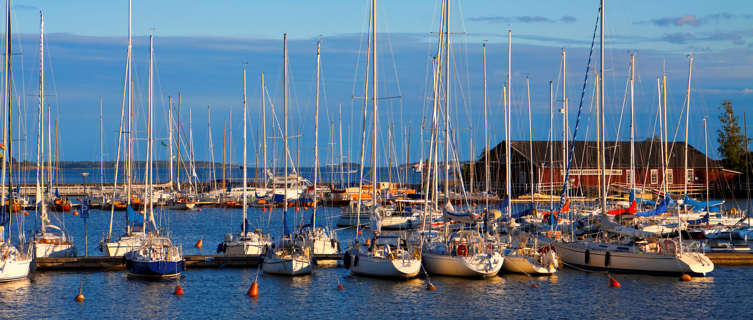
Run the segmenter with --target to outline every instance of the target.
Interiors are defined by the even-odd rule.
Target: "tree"
[[[741,133],[741,129],[738,123],[738,117],[734,115],[731,101],[725,100],[720,107],[722,112],[718,118],[722,124],[722,128],[717,130],[718,135],[717,142],[719,143],[718,150],[723,157],[722,164],[725,168],[743,172],[745,168],[745,149],[749,139]]]

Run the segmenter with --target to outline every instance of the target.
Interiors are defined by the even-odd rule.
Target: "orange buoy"
[[[265,207],[263,207],[263,211],[267,211],[267,208]]]
[[[366,239],[366,243],[365,241],[366,246],[370,246],[371,242],[370,239]]]
[[[29,214],[29,212],[28,211],[24,211],[24,215],[28,216]]]
[[[610,283],[610,287],[614,287],[617,288],[621,287],[621,284],[615,279],[611,277],[609,279]]]
[[[434,283],[429,282],[427,285],[426,290],[428,291],[432,291],[436,290],[436,287],[432,284]]]
[[[337,288],[340,290],[344,290],[344,286],[342,284],[338,284]]]
[[[75,301],[80,303],[84,301],[85,299],[84,295],[83,295],[80,291],[77,296],[74,299]]]
[[[253,297],[253,298],[258,297],[258,283],[255,281],[254,281],[251,286],[247,293],[248,296]]]
[[[201,249],[203,245],[203,240],[201,239],[199,239],[195,245],[196,248]]]
[[[301,208],[296,206],[295,209],[295,211],[299,211],[300,209]]]
[[[185,293],[184,292],[181,286],[179,285],[177,285],[174,292],[174,295],[181,296]]]
[[[73,214],[74,216],[78,216],[79,214],[79,212],[78,211],[74,211]]]
[[[680,280],[683,281],[691,281],[692,279],[692,278],[689,274],[685,273],[681,275]]]
[[[538,288],[538,285],[534,282],[532,282],[531,285],[532,288]]]
[[[198,210],[199,212],[203,212],[203,211],[200,207]]]

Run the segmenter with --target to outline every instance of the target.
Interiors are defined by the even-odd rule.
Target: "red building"
[[[511,151],[512,191],[515,196],[530,192],[532,185],[535,192],[548,193],[553,188],[558,192],[562,188],[565,172],[562,141],[556,141],[551,145],[546,141],[534,141],[531,146],[528,141],[511,141]],[[683,173],[685,160],[684,155],[685,144],[680,142],[666,144],[667,169],[662,173],[662,144],[655,140],[647,140],[635,143],[635,183],[637,187],[643,187],[649,190],[659,190],[666,178],[670,192],[682,192],[684,186]],[[697,149],[689,145],[687,158],[688,168],[687,175],[689,193],[697,193],[705,190],[707,175],[710,189],[720,190],[729,187],[729,183],[740,173],[722,168],[720,162],[709,158]],[[585,194],[592,194],[598,189],[601,172],[598,165],[598,153],[597,143],[592,141],[575,141],[573,156],[569,177],[569,187]],[[630,143],[623,141],[608,141],[605,145],[606,176],[610,190],[624,190],[629,184],[630,174]],[[503,142],[490,150],[490,172],[492,184],[492,190],[502,194],[505,186],[505,143]],[[484,181],[484,152],[475,165],[476,181]],[[533,168],[533,184],[531,184],[531,163]],[[534,150],[531,156],[530,147]],[[708,162],[708,173],[705,167]]]

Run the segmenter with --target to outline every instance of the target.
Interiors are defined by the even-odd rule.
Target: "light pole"
[[[85,197],[81,209],[82,217],[84,220],[84,230],[85,252],[85,257],[88,257],[88,243],[87,224],[87,220],[89,213],[89,196],[88,198],[86,179],[89,174],[88,172],[81,172],[81,176],[83,177],[84,191],[84,195]]]

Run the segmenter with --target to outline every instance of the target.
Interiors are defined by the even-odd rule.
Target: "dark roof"
[[[635,141],[635,168],[658,167],[661,163],[661,143],[657,140]],[[628,168],[630,164],[630,141],[608,141],[605,143],[606,149],[606,166],[616,168]],[[574,141],[574,167],[597,167],[597,141]],[[682,141],[667,144],[670,168],[684,168],[684,151],[685,145]],[[549,141],[533,141],[533,161],[536,166],[549,166]],[[688,152],[688,168],[704,168],[706,157],[702,152],[689,145]],[[529,160],[529,141],[511,141],[512,151]],[[553,148],[554,167],[561,167],[562,157],[562,141],[555,141]],[[498,157],[504,157],[504,140],[502,142],[490,150],[490,157],[493,162]],[[708,167],[713,168],[721,168],[721,162],[708,158]],[[484,161],[484,152],[482,151],[478,161]]]

